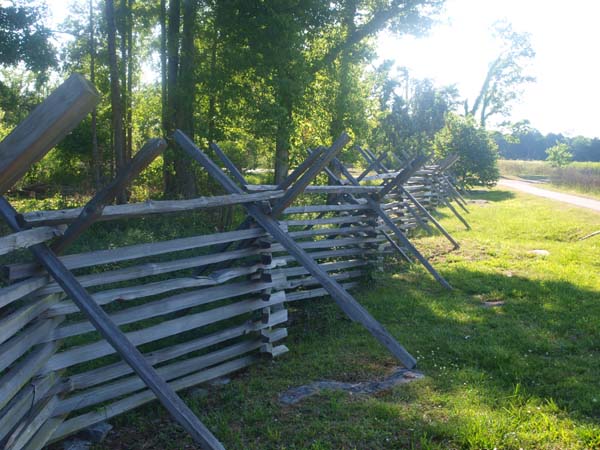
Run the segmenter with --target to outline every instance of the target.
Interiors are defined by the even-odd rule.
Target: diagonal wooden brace
[[[353,320],[360,323],[407,368],[413,368],[416,364],[416,359],[406,351],[384,327],[376,320],[340,285],[334,280],[285,232],[274,218],[265,214],[257,204],[248,203],[243,206],[257,223],[270,234],[280,244],[316,279],[320,282],[323,287],[346,314]],[[242,193],[241,189],[230,179],[181,131],[177,130],[174,135],[175,140],[188,154],[205,168],[211,176],[215,178],[229,193]]]
[[[355,148],[357,148],[365,160],[372,165],[374,170],[381,174],[389,172],[388,170],[379,159],[373,159],[365,152],[358,146]],[[419,214],[410,206],[409,202],[406,202],[406,207],[408,211],[411,215],[417,222],[429,235],[433,235],[433,231],[427,222],[423,220]],[[405,188],[401,185],[397,187],[401,190]],[[360,181],[358,177],[356,181]],[[388,152],[386,152],[382,155],[384,155]]]
[[[172,389],[156,372],[139,351],[127,338],[102,308],[95,302],[70,271],[65,267],[54,253],[44,244],[37,244],[28,248],[38,261],[56,281],[106,340],[131,367],[144,383],[148,386],[171,415],[192,437],[203,448],[213,450],[224,450],[223,446],[177,395]],[[5,220],[11,229],[17,232],[22,230],[16,219],[17,213],[6,199],[0,195],[0,214]]]
[[[126,167],[124,167],[110,183],[102,189],[85,205],[78,218],[73,222],[69,226],[61,238],[54,243],[51,248],[57,254],[61,253],[86,230],[100,217],[105,206],[113,201],[116,196],[145,168],[166,148],[166,142],[161,139],[150,139],[136,154]]]
[[[383,221],[394,234],[396,237],[414,256],[443,287],[450,290],[452,289],[451,285],[437,272],[429,262],[408,239],[390,218],[381,207],[378,201],[369,196],[365,196],[368,205]],[[378,199],[383,198],[385,194],[381,194],[388,188],[388,192],[394,187],[402,185],[426,160],[423,156],[417,157],[377,194]],[[342,174],[353,184],[358,185],[357,181],[341,163],[337,161]]]

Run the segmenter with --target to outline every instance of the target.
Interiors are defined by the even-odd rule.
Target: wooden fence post
[[[94,86],[79,74],[73,74],[47,98],[31,112],[28,117],[15,128],[0,144],[0,195],[12,187],[28,170],[32,164],[38,161],[65,136],[80,123],[87,114],[92,111],[99,101],[99,96]]]

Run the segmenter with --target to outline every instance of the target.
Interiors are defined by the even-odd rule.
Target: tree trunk
[[[280,116],[277,125],[275,155],[275,163],[274,184],[280,184],[287,177],[289,169],[289,157],[290,145],[293,123],[293,115],[292,117],[293,108],[291,96],[283,99],[284,100],[283,105],[286,109],[286,113]]]
[[[133,132],[132,109],[133,104],[132,93],[132,83],[134,66],[133,53],[133,13],[132,15],[133,0],[128,0],[127,11],[127,88],[126,121],[127,125],[126,148],[126,154],[127,160],[130,160],[132,156],[133,138]]]
[[[183,26],[179,72],[176,95],[176,127],[184,132],[192,139],[194,138],[194,111],[196,84],[195,69],[197,60],[194,42],[195,34],[195,20],[197,9],[197,0],[183,0]],[[178,146],[174,153],[174,166],[177,179],[176,188],[179,195],[188,198],[197,195],[197,188],[194,170],[194,166],[190,164],[189,157]]]
[[[125,162],[125,146],[123,128],[122,102],[119,83],[119,71],[116,52],[116,29],[113,0],[106,0],[107,38],[108,36],[108,53],[110,74],[111,94],[112,131],[113,139],[113,146],[114,150],[116,171],[118,172],[124,168]],[[122,193],[117,196],[117,203],[125,203],[127,200],[125,195]]]
[[[167,32],[167,82],[166,97],[167,103],[165,114],[165,134],[167,138],[173,134],[175,127],[176,99],[177,79],[179,63],[180,12],[180,0],[169,0]],[[164,154],[164,165],[163,169],[165,186],[165,193],[169,196],[177,196],[177,191],[176,174],[174,165],[176,148],[176,144],[170,143]]]
[[[160,14],[159,16],[161,33],[160,42],[161,79],[161,125],[163,133],[163,137],[167,135],[167,41],[166,18],[166,0],[161,0],[160,5]]]
[[[94,108],[91,114],[92,153],[92,167],[95,190],[102,188],[102,156],[99,149],[97,134],[97,108]],[[95,84],[95,60],[96,56],[93,11],[93,0],[89,0],[89,15],[90,37],[89,49],[90,55],[90,80],[92,84]]]

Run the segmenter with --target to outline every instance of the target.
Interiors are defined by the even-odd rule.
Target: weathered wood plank
[[[271,317],[268,323],[257,321],[253,322],[249,321],[241,325],[219,331],[205,336],[151,352],[144,355],[148,362],[153,365],[183,356],[190,353],[242,336],[281,324],[287,321],[287,314],[283,313]],[[124,362],[119,362],[70,376],[65,381],[72,391],[85,389],[132,373],[132,369]],[[284,327],[273,331],[281,340],[288,333]]]
[[[273,305],[285,302],[285,294],[283,290],[272,295],[268,301],[264,301],[262,298],[242,301],[203,312],[184,316],[163,322],[157,325],[126,333],[126,337],[136,346],[154,341],[213,323],[241,315]],[[58,370],[115,353],[114,348],[107,342],[103,340],[93,343],[71,348],[55,355],[47,363],[42,370],[43,373]]]
[[[186,292],[116,312],[110,315],[111,320],[117,325],[123,325],[160,316],[229,298],[234,298],[240,296],[258,292],[270,288],[276,288],[285,286],[285,276],[281,276],[272,283],[248,281]],[[44,338],[44,342],[62,339],[94,331],[93,325],[87,321],[66,324],[58,328],[50,335]]]
[[[32,165],[40,159],[77,125],[99,103],[99,96],[94,86],[78,74],[73,74],[32,111],[27,118],[16,127],[0,144],[0,195],[12,187],[16,181],[22,177]]]
[[[48,284],[48,277],[44,276],[39,277],[30,278],[11,285],[0,289],[0,308],[8,305],[34,292]]]
[[[44,338],[50,334],[63,319],[61,316],[56,318],[47,320],[38,320],[28,327],[23,329],[23,331],[11,339],[0,345],[0,372],[5,369],[35,346],[40,343]]]
[[[32,300],[25,305],[0,320],[0,344],[11,338],[29,323],[35,320],[45,311],[51,306],[60,300],[60,295],[53,294],[46,297]]]
[[[256,339],[240,342],[206,354],[162,366],[156,369],[158,374],[167,381],[175,379],[221,363],[225,361],[259,349],[264,344],[261,339]],[[136,376],[132,376],[77,393],[61,401],[55,412],[60,415],[88,407],[103,402],[143,389],[146,385]]]
[[[50,343],[39,346],[6,372],[0,379],[0,408],[2,408],[18,393],[21,388],[30,382],[32,378],[36,375],[41,368],[50,358],[54,353],[58,347],[58,343]]]
[[[354,186],[346,185],[348,186],[308,185],[305,189],[303,193],[308,194],[369,194],[377,193],[382,188],[379,186]],[[251,192],[272,191],[278,187],[274,185],[245,185],[246,189]]]
[[[70,270],[130,260],[145,257],[154,256],[181,251],[206,247],[218,243],[235,241],[265,236],[264,230],[252,229],[230,232],[219,233],[181,238],[165,241],[133,245],[117,248],[63,256],[58,259]],[[24,264],[14,264],[5,266],[8,279],[16,279],[34,275],[38,265],[31,263]]]
[[[204,277],[190,277],[169,279],[145,284],[107,290],[92,294],[92,298],[100,305],[105,305],[117,300],[122,300],[127,301],[166,293],[175,290],[199,287],[215,286],[245,275],[249,275],[256,272],[261,269],[273,269],[277,267],[285,265],[286,261],[282,259],[274,259],[271,264],[264,264],[260,263],[249,266],[236,267],[212,273],[208,276]],[[69,301],[64,301],[59,304],[53,306],[45,313],[48,317],[73,313],[78,311],[77,305]]]
[[[47,399],[42,400],[24,421],[17,428],[8,439],[4,448],[6,450],[22,450],[25,446],[48,419],[52,416],[54,411],[58,404],[58,398],[55,394]]]
[[[157,263],[147,263],[122,269],[117,269],[95,274],[85,275],[76,277],[78,282],[85,287],[97,286],[169,273],[196,267],[200,264],[218,262],[238,259],[257,255],[261,254],[262,250],[258,248],[253,247],[241,250],[235,250],[220,254],[201,256]],[[40,295],[58,292],[62,292],[62,288],[55,281],[39,291]]]
[[[33,245],[50,240],[55,237],[63,234],[63,228],[45,226],[29,230],[27,230],[11,234],[0,238],[0,255],[3,255],[18,249],[27,248]]]
[[[37,378],[29,383],[15,395],[5,407],[0,410],[0,443],[6,436],[16,425],[31,409],[38,399],[44,398],[48,392],[55,384],[59,376],[55,373],[51,373],[43,377]]]
[[[81,429],[110,418],[135,408],[155,399],[155,397],[152,391],[146,390],[110,404],[97,411],[93,411],[67,420],[58,428],[51,438],[50,442],[56,441]],[[203,370],[171,382],[169,386],[176,391],[196,385],[241,369],[251,365],[260,359],[256,356],[247,356],[207,369]]]
[[[237,205],[250,202],[272,200],[283,196],[284,191],[276,190],[246,194],[233,194],[198,198],[183,200],[170,200],[166,201],[150,200],[144,202],[121,205],[109,205],[104,208],[101,215],[98,219],[100,221],[113,220],[145,216],[149,215],[186,212],[219,207]],[[73,222],[82,213],[82,208],[74,208],[52,211],[35,211],[26,213],[21,216],[23,221],[30,225],[53,225]]]

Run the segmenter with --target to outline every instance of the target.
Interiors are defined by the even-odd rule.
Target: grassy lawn
[[[474,230],[465,232],[458,221],[443,211],[443,223],[462,244],[461,250],[449,252],[450,245],[440,237],[425,237],[417,241],[456,290],[446,293],[421,269],[391,265],[385,274],[378,274],[355,295],[419,360],[418,367],[426,378],[373,396],[351,396],[344,392],[326,392],[291,406],[282,406],[277,399],[280,392],[317,380],[357,381],[384,377],[397,363],[367,332],[347,320],[329,299],[312,300],[293,312],[287,343],[290,353],[235,375],[230,384],[210,390],[208,397],[198,398],[186,393],[186,400],[228,449],[450,449],[454,448],[509,449],[600,449],[600,239],[576,240],[600,227],[600,214],[532,197],[498,190],[474,194],[486,202],[472,203],[469,218]],[[188,436],[170,421],[157,402],[114,420],[117,429],[96,449],[171,449],[194,448]],[[538,248],[549,251],[549,256],[536,256],[527,252]],[[503,307],[483,307],[485,301],[503,301]]]
[[[554,168],[544,161],[500,160],[498,164],[502,176],[509,178],[523,179],[524,180],[542,182],[542,188],[591,197],[591,198],[600,199],[600,163],[594,162],[574,162],[563,168]]]

